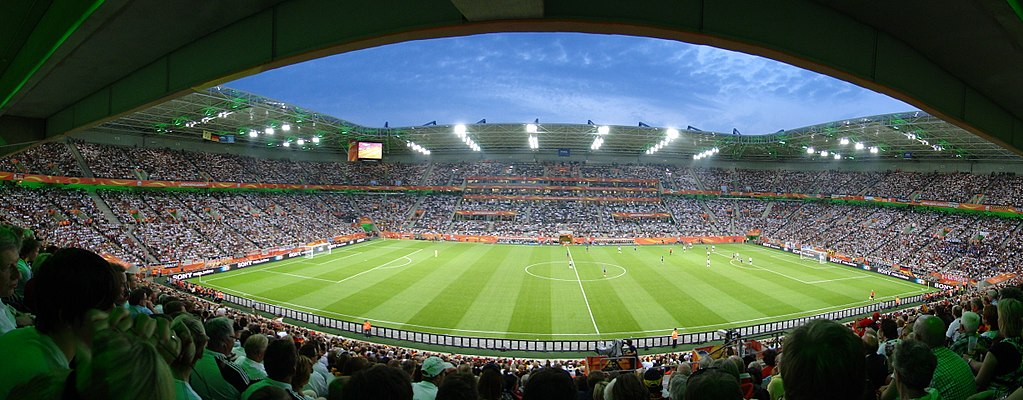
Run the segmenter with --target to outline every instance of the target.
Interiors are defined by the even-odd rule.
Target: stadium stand
[[[693,169],[662,165],[596,165],[576,163],[347,164],[262,159],[234,155],[121,147],[77,142],[43,144],[0,160],[2,168],[14,173],[149,180],[408,186],[421,185],[466,187],[452,193],[388,191],[384,193],[319,191],[112,190],[104,188],[80,189],[7,183],[0,186],[0,221],[0,255],[14,254],[24,233],[10,226],[26,227],[55,254],[68,254],[64,247],[83,247],[76,259],[93,259],[96,271],[108,269],[93,252],[123,265],[163,265],[224,259],[364,232],[360,223],[367,218],[378,230],[422,234],[451,233],[527,238],[568,230],[596,238],[747,236],[756,231],[759,240],[809,245],[885,267],[906,267],[921,276],[931,272],[950,280],[980,279],[1018,270],[1023,258],[1023,227],[1020,220],[915,207],[894,207],[872,204],[741,197],[686,197],[661,191],[730,191],[801,194],[845,194],[987,204],[1019,205],[1023,185],[1017,175],[940,174],[936,173]],[[151,398],[168,398],[172,382],[180,393],[192,390],[186,375],[195,361],[206,357],[203,328],[187,319],[202,322],[225,316],[238,334],[215,347],[249,352],[243,338],[265,334],[269,341],[290,340],[313,356],[313,373],[323,380],[300,377],[296,388],[314,396],[331,396],[321,383],[343,387],[368,378],[371,367],[381,363],[418,382],[429,357],[439,356],[453,368],[478,376],[495,369],[501,377],[503,398],[515,398],[562,381],[542,382],[548,374],[561,375],[568,394],[601,397],[601,390],[643,382],[650,399],[678,399],[691,363],[748,372],[721,375],[747,393],[767,391],[822,398],[829,395],[805,379],[755,371],[788,369],[815,362],[800,335],[828,334],[852,343],[860,341],[853,333],[869,338],[892,320],[904,342],[923,341],[943,366],[932,374],[948,373],[948,362],[966,373],[953,378],[953,384],[1007,395],[1018,390],[1020,380],[993,374],[983,362],[943,357],[945,327],[954,322],[952,305],[985,313],[979,332],[1007,332],[1006,344],[968,357],[1002,356],[1018,370],[1017,333],[1010,322],[991,323],[998,313],[1018,319],[1019,277],[979,290],[973,287],[928,294],[926,304],[872,315],[844,325],[821,321],[788,337],[760,341],[761,350],[741,358],[699,359],[691,350],[645,356],[635,378],[586,371],[583,360],[551,360],[470,356],[421,351],[348,339],[285,323],[282,319],[225,306],[220,293],[179,280],[165,287],[135,275],[91,273],[96,282],[83,289],[66,256],[52,256],[36,268],[31,287],[67,291],[46,300],[4,298],[0,339],[0,354],[33,351],[26,336],[64,337],[54,333],[54,323],[96,307],[92,321],[122,328],[89,344],[98,356],[125,358],[128,350],[141,355],[122,365],[109,364],[76,380],[84,397],[95,396],[97,374],[117,374],[117,366],[146,372]],[[0,365],[0,396],[42,398],[47,387],[64,387],[68,371],[87,367],[55,359],[51,374],[37,376],[34,369],[11,370],[12,362]],[[841,377],[862,376],[861,354],[829,353],[829,363]],[[928,387],[926,375],[912,384],[891,386],[885,393],[942,391],[943,398],[966,398],[944,386]],[[144,308],[155,316],[125,319],[130,287],[133,310]],[[899,360],[891,364],[898,375],[911,373],[905,366],[927,361]],[[774,368],[764,355],[781,351],[783,368]],[[10,279],[20,273],[5,263],[0,278]],[[485,390],[482,378],[468,380],[470,390]],[[931,343],[930,330],[942,333],[938,344]],[[84,166],[72,155],[69,145],[82,154]]]

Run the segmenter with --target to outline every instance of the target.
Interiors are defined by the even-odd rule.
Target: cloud
[[[705,130],[728,132],[734,127],[745,133],[767,133],[848,118],[911,110],[906,104],[848,83],[764,58],[709,47],[659,39],[570,33],[505,33],[409,42],[362,50],[274,70],[227,84],[359,123],[380,127],[387,120],[391,126],[417,125],[433,119],[441,123],[468,122],[487,117],[488,121],[521,122],[539,118],[543,121],[577,123],[590,119],[610,124],[633,125],[640,121],[656,126],[697,126]]]

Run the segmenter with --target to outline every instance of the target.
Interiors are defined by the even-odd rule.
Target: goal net
[[[812,248],[805,248],[800,250],[800,259],[804,259],[815,260],[822,264],[827,263],[827,253],[822,251],[816,250]]]
[[[302,252],[304,257],[310,259],[323,254],[331,254],[331,249],[329,244],[324,243],[322,244],[311,245],[303,246]]]

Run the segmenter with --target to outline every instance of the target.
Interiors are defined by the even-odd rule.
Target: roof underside
[[[587,152],[606,155],[673,157],[686,158],[717,148],[714,159],[743,161],[782,161],[835,160],[835,154],[846,160],[911,159],[997,161],[1023,161],[1020,156],[953,125],[922,112],[873,116],[827,123],[762,135],[745,135],[678,129],[678,137],[667,142],[669,127],[609,126],[607,135],[601,135],[597,125],[581,124],[535,123],[538,150],[529,149],[528,122],[466,125],[466,136],[479,145],[482,152],[499,154],[555,151],[567,148],[576,155]],[[226,87],[215,87],[208,90],[195,92],[104,124],[98,129],[198,139],[206,132],[217,136],[234,135],[235,146],[281,147],[287,140],[292,150],[343,153],[351,140],[379,141],[385,144],[385,154],[394,155],[415,153],[408,142],[416,143],[434,154],[458,154],[472,151],[451,125],[386,128],[366,127],[297,106]],[[604,140],[599,149],[590,149],[597,137]],[[274,135],[267,134],[267,128],[274,128]],[[877,147],[877,153],[871,153],[870,147]]]

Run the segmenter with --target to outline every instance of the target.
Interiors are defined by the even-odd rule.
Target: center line
[[[582,282],[570,251],[566,245],[566,249],[570,263],[575,274],[583,297],[592,323],[595,330],[598,335],[600,334],[599,328],[598,328],[585,292]]]

